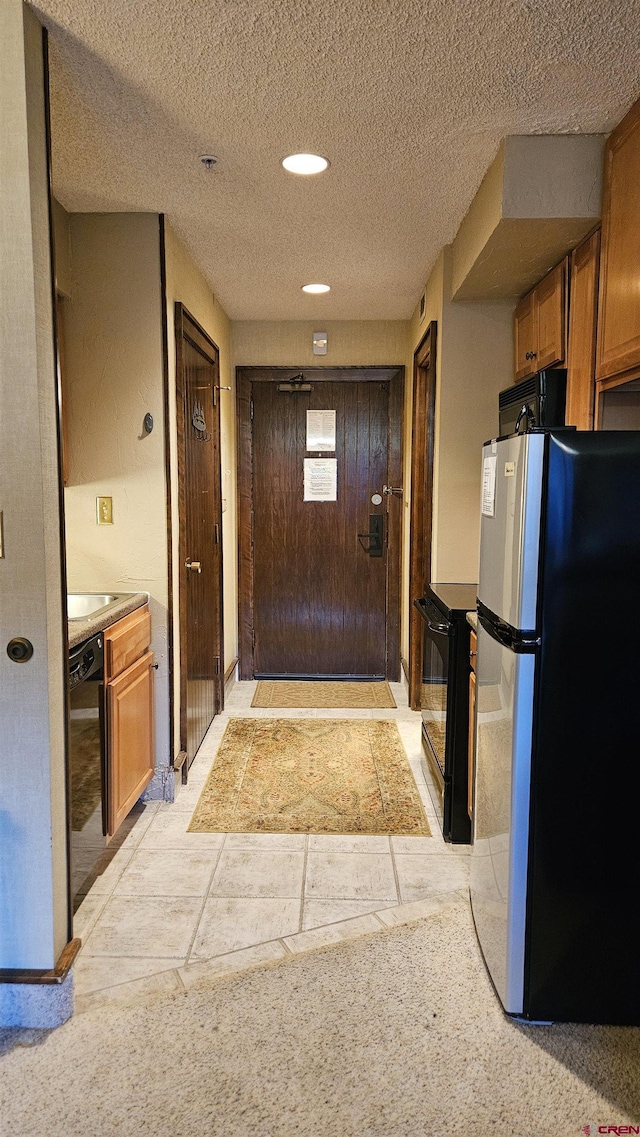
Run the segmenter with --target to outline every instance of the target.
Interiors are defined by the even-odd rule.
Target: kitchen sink
[[[67,612],[69,620],[76,620],[85,619],[107,609],[122,599],[122,594],[94,594],[85,593],[81,594],[67,594]]]

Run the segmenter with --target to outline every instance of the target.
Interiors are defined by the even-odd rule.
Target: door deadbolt
[[[7,646],[7,654],[12,661],[18,663],[24,663],[32,658],[34,650],[33,645],[28,639],[21,637],[17,637],[10,640]]]
[[[201,562],[197,561],[194,561],[189,558],[185,563],[185,567],[190,571],[200,574],[202,571]]]

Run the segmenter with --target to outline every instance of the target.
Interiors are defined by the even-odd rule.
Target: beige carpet
[[[266,708],[316,708],[345,709],[396,708],[397,705],[388,683],[384,681],[369,682],[333,681],[288,681],[284,680],[272,681],[260,680],[250,706]]]
[[[640,1119],[640,1029],[585,1026],[525,1027],[504,1017],[480,958],[467,902],[457,895],[427,919],[184,991],[88,1011],[50,1035],[0,1031],[0,1130],[11,1137],[317,1137],[580,1137],[586,1124],[637,1124]],[[176,1069],[166,1056],[182,1056]]]
[[[395,723],[368,719],[236,719],[231,718],[189,827],[190,832],[248,832],[431,835],[414,778]]]

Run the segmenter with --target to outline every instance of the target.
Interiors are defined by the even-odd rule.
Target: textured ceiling
[[[54,187],[64,206],[75,211],[151,210],[165,212],[230,316],[236,319],[385,319],[409,317],[437,252],[452,238],[502,137],[508,134],[609,131],[640,92],[640,0],[251,0],[43,0],[35,9],[50,29]],[[285,154],[305,149],[328,156],[332,164],[327,173],[305,181],[279,167]],[[329,282],[333,292],[321,298],[304,296],[299,287],[309,281]],[[205,173],[197,157],[210,151],[221,159],[214,173]]]

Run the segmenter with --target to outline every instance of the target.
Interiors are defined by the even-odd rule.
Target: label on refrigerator
[[[497,456],[491,455],[484,458],[483,465],[482,492],[482,515],[493,517],[495,513],[496,476]]]

